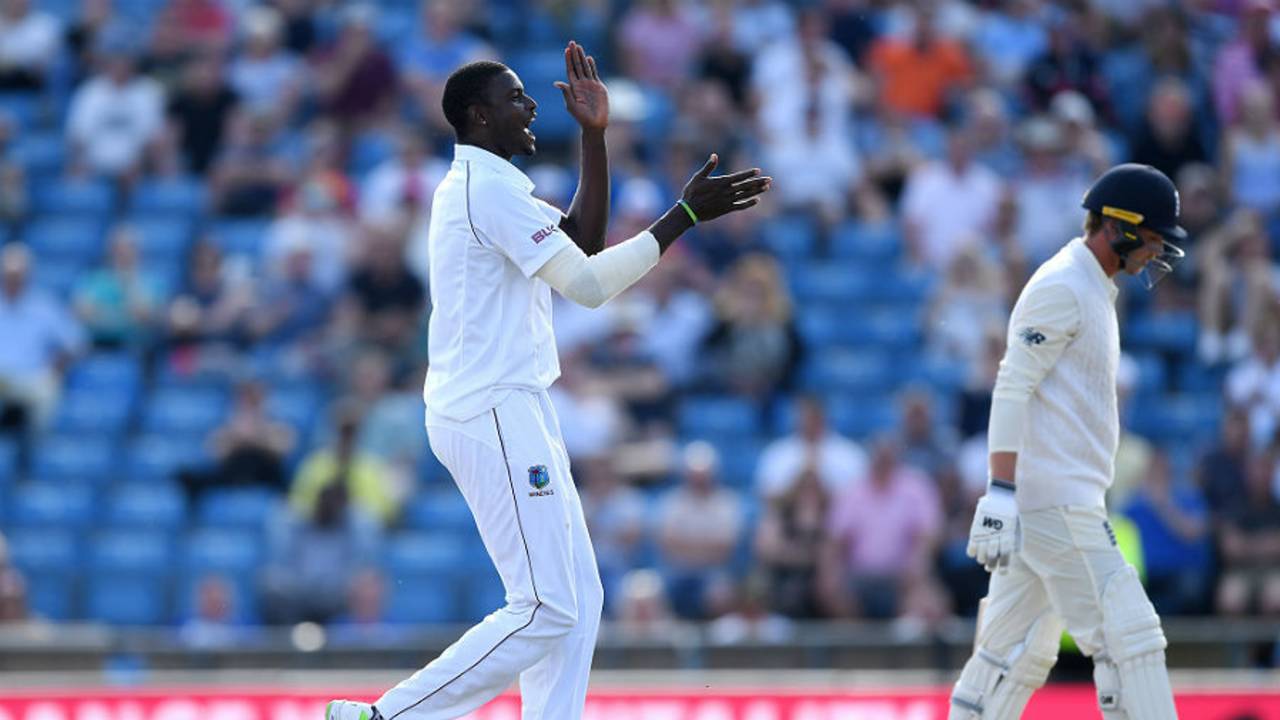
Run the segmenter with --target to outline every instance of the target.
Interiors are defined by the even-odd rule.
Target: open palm
[[[609,114],[608,91],[599,76],[594,58],[586,54],[582,47],[571,40],[565,51],[567,82],[556,81],[555,86],[561,90],[568,111],[584,130],[602,130],[607,127]]]

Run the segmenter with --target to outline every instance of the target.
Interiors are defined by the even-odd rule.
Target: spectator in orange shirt
[[[938,116],[943,109],[950,93],[967,85],[972,73],[967,51],[957,42],[936,35],[932,10],[920,9],[914,13],[911,29],[905,38],[885,36],[875,41],[870,52],[870,66],[877,81],[880,101],[891,110],[912,116]]]

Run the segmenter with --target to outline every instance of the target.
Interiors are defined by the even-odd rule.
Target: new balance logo
[[[1033,327],[1026,327],[1020,331],[1019,336],[1023,343],[1029,346],[1042,344],[1046,339],[1045,335]]]
[[[990,517],[984,517],[982,523],[982,527],[989,528],[999,531],[1003,528],[1003,521],[999,519]]]

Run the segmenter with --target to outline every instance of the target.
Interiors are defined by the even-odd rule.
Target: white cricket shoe
[[[381,716],[374,710],[370,704],[344,700],[335,700],[329,702],[326,707],[325,720],[381,720]]]

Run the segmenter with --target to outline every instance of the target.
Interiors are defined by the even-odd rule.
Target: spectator
[[[1104,80],[1099,72],[1099,63],[1093,47],[1086,41],[1087,25],[1083,14],[1068,9],[1052,14],[1048,27],[1048,46],[1043,53],[1031,61],[1024,76],[1024,81],[1033,106],[1038,110],[1045,110],[1060,92],[1073,91],[1086,98],[1095,112],[1106,113],[1107,99]]]
[[[1182,80],[1174,77],[1166,77],[1157,83],[1151,92],[1145,122],[1137,133],[1130,140],[1132,151],[1132,161],[1153,166],[1172,178],[1186,165],[1207,161],[1210,156],[1201,141],[1188,88]]]
[[[1025,160],[1021,172],[1014,176],[1011,186],[1017,195],[1018,221],[1016,232],[1023,254],[1032,265],[1038,265],[1058,251],[1069,239],[1079,232],[1080,214],[1079,200],[1089,188],[1094,178],[1091,169],[1068,164],[1065,129],[1057,122],[1046,116],[1036,116],[1027,121],[1018,129]]]
[[[171,0],[156,19],[156,34],[173,38],[174,45],[188,52],[222,53],[230,46],[233,30],[233,18],[220,0]]]
[[[270,278],[257,299],[256,306],[248,319],[248,331],[253,341],[267,346],[304,351],[317,344],[326,330],[332,298],[322,287],[313,270],[313,251],[299,238],[291,238],[283,259],[281,276]]]
[[[1214,60],[1212,81],[1214,105],[1218,119],[1225,126],[1234,125],[1241,114],[1241,103],[1248,87],[1265,79],[1268,71],[1267,62],[1279,49],[1271,34],[1271,16],[1273,3],[1269,0],[1245,0],[1236,23],[1238,31],[1235,39],[1221,47]]]
[[[315,70],[316,91],[324,112],[339,124],[345,137],[352,137],[354,133],[384,118],[391,109],[398,82],[396,70],[390,58],[377,46],[373,27],[376,9],[372,4],[357,3],[344,8],[342,27],[334,44],[320,55]]]
[[[1252,352],[1249,357],[1232,368],[1225,381],[1225,394],[1230,403],[1248,413],[1253,445],[1258,449],[1273,443],[1280,426],[1280,346],[1280,319],[1273,310],[1262,316],[1254,327]]]
[[[271,215],[294,178],[294,170],[275,135],[274,122],[268,111],[249,109],[232,115],[227,130],[227,141],[221,154],[210,167],[209,188],[212,207],[221,215],[236,217],[259,217]]]
[[[1135,524],[1140,535],[1146,588],[1157,610],[1162,616],[1198,613],[1205,605],[1207,583],[1211,568],[1211,529],[1204,498],[1194,485],[1176,480],[1167,457],[1162,451],[1152,456],[1143,481],[1121,512]]]
[[[195,650],[213,650],[233,647],[240,637],[235,626],[234,592],[228,580],[218,575],[211,574],[200,577],[195,587],[194,609],[191,617],[185,620],[178,632],[182,644],[187,648]]]
[[[416,103],[419,111],[433,128],[446,132],[449,127],[441,109],[441,101],[445,80],[454,69],[469,62],[496,57],[493,49],[463,27],[463,5],[452,0],[428,0],[421,4],[421,30],[408,40],[397,57],[399,68],[403,72],[406,89]]]
[[[740,111],[748,105],[748,86],[752,65],[752,56],[756,48],[767,46],[766,42],[754,42],[747,46],[739,45],[734,38],[735,25],[742,9],[731,2],[714,3],[711,8],[710,29],[705,39],[696,74],[703,87],[714,86],[727,93],[736,111]],[[790,30],[790,15],[786,15],[787,22],[780,35],[785,36]],[[769,43],[776,38],[770,37]]]
[[[373,376],[372,380],[360,380],[357,384],[370,385],[363,402],[364,414],[359,441],[359,451],[375,457],[386,466],[392,477],[402,478],[406,485],[416,473],[419,463],[428,451],[426,438],[422,430],[422,384],[424,368],[407,369],[394,367],[385,353],[370,348],[357,358],[352,374],[357,377]]]
[[[238,101],[238,96],[224,80],[222,64],[217,56],[203,55],[190,60],[184,69],[182,86],[170,98],[168,111],[177,145],[181,152],[186,171],[203,176],[221,152],[228,123]]]
[[[266,115],[277,125],[284,124],[297,114],[306,80],[305,69],[300,60],[282,47],[284,27],[280,13],[270,7],[260,6],[249,9],[244,16],[245,41],[242,49],[232,61],[228,71],[229,84],[238,98],[252,111]]]
[[[929,304],[926,339],[929,351],[933,356],[963,362],[967,368],[975,368],[981,363],[985,349],[984,331],[991,326],[1005,324],[1008,310],[1008,295],[999,268],[986,257],[979,247],[969,246],[956,254],[951,261],[940,288]]]
[[[27,214],[30,204],[26,172],[22,164],[11,157],[20,133],[17,123],[10,115],[0,109],[0,232],[19,224]]]
[[[292,53],[298,56],[307,56],[314,50],[320,34],[320,10],[314,0],[271,0],[268,4],[280,13],[284,23],[284,45]]]
[[[722,646],[745,644],[785,644],[794,638],[795,628],[789,619],[771,610],[769,603],[769,587],[767,578],[757,573],[750,576],[738,586],[725,582],[723,594],[726,612],[720,614],[708,625],[707,634],[710,644]]]
[[[207,444],[214,463],[210,469],[188,468],[179,472],[179,479],[185,486],[189,497],[198,498],[208,489],[234,487],[261,487],[281,492],[286,488],[285,461],[295,448],[296,438],[293,429],[270,418],[266,410],[265,390],[259,382],[245,381],[237,387],[232,411],[224,423],[210,434]]]
[[[930,477],[937,477],[945,467],[953,464],[959,445],[950,424],[934,422],[933,397],[928,389],[913,386],[902,393],[899,401],[901,408],[901,433],[898,450],[902,463],[920,470]]]
[[[972,76],[969,57],[963,45],[938,35],[933,8],[926,5],[912,6],[906,37],[883,36],[874,43],[869,54],[870,67],[876,79],[879,91],[879,100],[889,111],[913,117],[939,117],[954,94],[968,85]]]
[[[622,587],[617,604],[616,620],[619,633],[623,638],[645,641],[675,641],[679,623],[672,613],[661,575],[651,569],[637,569],[628,573],[621,582]]]
[[[192,252],[185,288],[171,301],[167,316],[170,341],[177,346],[233,342],[243,332],[255,299],[245,263],[225,262],[220,249],[208,240],[197,243]]]
[[[698,23],[684,6],[675,0],[643,0],[633,5],[619,21],[617,42],[622,58],[622,67],[627,76],[639,82],[672,92],[692,77],[692,71],[701,49],[704,37]]]
[[[1098,129],[1095,112],[1089,100],[1082,94],[1073,90],[1066,90],[1054,96],[1049,107],[1050,115],[1062,126],[1065,142],[1063,160],[1069,171],[1079,177],[1090,179],[1097,177],[1114,164],[1111,143]],[[1185,208],[1180,221],[1186,226]]]
[[[718,485],[719,459],[715,449],[705,442],[694,442],[685,448],[683,454],[683,485],[666,493],[659,503],[655,519],[656,533],[673,606],[678,616],[700,620],[706,616],[706,592],[716,573],[721,572],[729,562],[743,529],[743,506],[736,492]]]
[[[1013,87],[1025,77],[1027,67],[1047,50],[1049,44],[1044,7],[1033,0],[1008,0],[980,13],[971,41],[987,79],[1002,87]]]
[[[159,327],[165,298],[158,282],[139,265],[136,233],[130,226],[118,226],[112,233],[107,264],[78,281],[74,294],[74,307],[94,345],[100,348],[116,348],[143,349],[153,340]]]
[[[3,0],[0,4],[0,90],[39,90],[45,88],[50,71],[62,48],[63,37],[57,19],[48,13],[32,9],[30,0]]]
[[[0,565],[0,627],[26,623],[32,619],[27,603],[27,585],[23,576],[13,567]]]
[[[993,230],[1002,191],[1002,181],[992,170],[973,161],[971,139],[967,128],[955,128],[948,132],[947,159],[929,161],[916,166],[907,178],[902,200],[905,240],[912,261],[939,273],[948,266],[952,258],[967,246],[977,244]]]
[[[307,621],[325,623],[338,618],[346,608],[347,595],[354,580],[373,565],[381,535],[375,522],[349,501],[348,485],[336,479],[314,488],[315,494],[308,506],[293,505],[287,518],[270,526],[269,559],[263,575],[264,616],[268,622],[280,624]]]
[[[1203,237],[1199,244],[1200,281],[1198,291],[1200,335],[1198,342],[1198,359],[1207,366],[1239,362],[1249,354],[1251,347],[1250,330],[1264,321],[1270,307],[1280,298],[1280,274],[1272,260],[1266,231],[1261,218],[1256,212],[1240,209]]]
[[[289,492],[289,505],[299,517],[309,517],[315,512],[326,487],[337,485],[344,488],[344,506],[349,497],[351,506],[370,518],[387,526],[398,514],[404,488],[393,487],[392,479],[383,465],[377,458],[361,451],[357,443],[362,419],[354,407],[348,405],[339,407],[333,412],[334,436],[329,445],[318,448],[304,459],[294,479]]]
[[[1219,525],[1231,510],[1233,505],[1246,494],[1245,472],[1250,456],[1249,414],[1240,408],[1230,408],[1224,413],[1218,443],[1209,449],[1202,458],[1197,469],[1197,479],[1215,525]]]
[[[820,581],[826,604],[834,614],[879,619],[894,618],[912,606],[911,597],[929,592],[934,555],[942,529],[943,520],[938,496],[930,478],[919,471],[899,462],[899,447],[893,439],[881,438],[876,443],[867,475],[850,485],[834,502],[827,529],[828,541],[820,569]]]
[[[829,427],[823,401],[819,396],[803,394],[797,397],[794,403],[796,429],[792,434],[772,441],[761,454],[755,479],[756,491],[762,498],[772,501],[780,500],[794,491],[796,483],[804,479],[807,473],[813,473],[826,494],[839,494],[856,479],[865,476],[867,464],[866,454],[858,445]]]
[[[32,268],[31,254],[23,244],[11,243],[0,249],[0,327],[4,328],[4,342],[0,343],[0,432],[17,435],[21,439],[27,439],[46,425],[57,405],[63,371],[84,346],[83,332],[71,313],[56,299],[29,285]]]
[[[985,491],[988,474],[988,451],[986,433],[982,432],[968,439],[962,447],[954,463],[943,468],[936,478],[943,523],[940,533],[937,571],[956,615],[973,618],[977,614],[980,600],[987,594],[991,576],[984,567],[976,563],[967,553],[970,528],[977,501]]]
[[[818,618],[821,613],[817,582],[817,573],[822,551],[827,541],[826,520],[830,512],[830,493],[822,482],[817,461],[799,471],[791,484],[777,495],[770,498],[755,532],[754,547],[755,557],[768,581],[769,595],[768,607],[790,618]]]
[[[832,224],[844,215],[847,189],[860,180],[859,160],[853,148],[850,109],[855,96],[857,73],[842,48],[827,39],[828,29],[824,14],[815,8],[802,13],[797,33],[781,39],[761,53],[754,64],[752,82],[764,163],[779,182],[779,201],[787,209],[818,209],[819,215]]]
[[[163,130],[164,91],[153,79],[136,73],[136,49],[128,45],[129,41],[110,33],[102,33],[98,46],[101,70],[78,87],[72,97],[67,122],[68,139],[71,145],[73,168],[124,180],[135,178],[146,164],[148,157],[154,155]]]
[[[358,334],[365,340],[391,350],[406,348],[420,328],[426,299],[424,284],[404,265],[404,250],[401,242],[387,233],[373,228],[366,228],[363,261],[352,273],[347,286],[348,302]]]
[[[640,564],[648,529],[648,509],[646,500],[641,492],[624,482],[616,470],[612,459],[605,456],[598,456],[575,462],[574,473],[581,486],[581,500],[605,591],[606,612],[612,614],[611,599],[620,595],[623,576]]]
[[[594,370],[594,379],[603,386],[602,392],[620,401],[634,423],[642,427],[660,424],[671,417],[672,388],[668,379],[661,371],[654,357],[647,353],[642,342],[644,323],[640,308],[621,304],[614,310],[610,332],[598,344],[589,357]]]
[[[1223,565],[1216,595],[1217,612],[1234,616],[1257,614],[1273,618],[1280,615],[1280,534],[1280,505],[1272,488],[1276,465],[1274,453],[1256,453],[1249,460],[1245,475],[1245,496],[1239,497],[1225,518],[1219,532],[1218,541]]]
[[[561,377],[548,391],[556,409],[569,457],[573,461],[605,456],[615,452],[629,429],[625,408],[621,398],[609,391],[609,387],[590,366],[587,356],[585,351],[561,355]]]
[[[1245,87],[1240,104],[1239,125],[1227,129],[1221,158],[1222,176],[1227,180],[1229,196],[1236,204],[1270,217],[1280,212],[1280,121],[1277,117],[1273,90],[1265,83],[1259,82]]]
[[[642,312],[648,319],[641,338],[642,347],[677,389],[686,386],[694,377],[701,339],[706,336],[713,319],[711,306],[700,286],[704,279],[702,271],[683,248],[669,248],[662,262],[646,275],[627,296],[628,301],[643,308]]]
[[[733,266],[715,296],[716,322],[704,342],[708,382],[749,397],[768,400],[776,389],[788,387],[800,359],[802,345],[792,317],[792,306],[776,261],[764,255],[756,254],[743,257]]]
[[[1020,171],[1023,159],[1010,128],[1010,121],[1005,98],[991,88],[978,88],[967,93],[965,107],[966,124],[969,128],[974,160],[1003,176],[1011,176]]]
[[[415,226],[424,228],[429,217],[430,205],[435,189],[448,170],[448,163],[429,154],[418,130],[406,128],[397,136],[397,154],[375,167],[364,180],[359,201],[361,218],[367,222],[388,222],[403,214],[413,218]]]
[[[95,49],[102,32],[117,21],[113,0],[81,0],[79,14],[66,26],[65,43],[74,61],[74,80],[77,85],[84,79],[86,73],[93,63]]]

